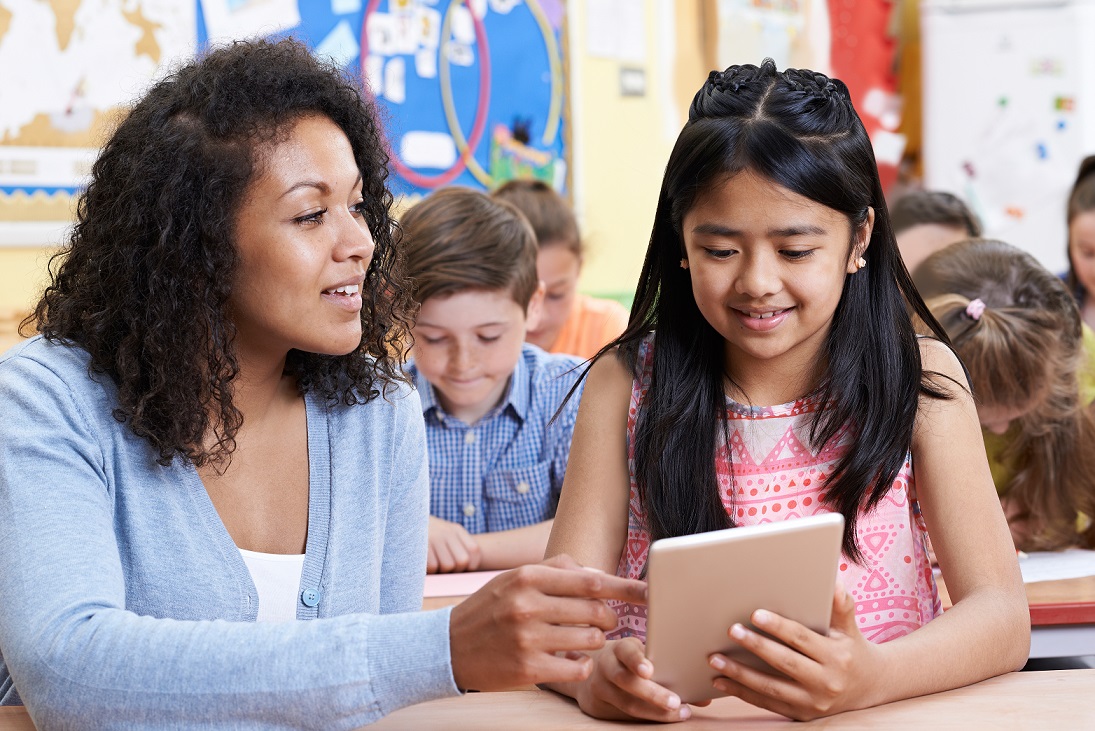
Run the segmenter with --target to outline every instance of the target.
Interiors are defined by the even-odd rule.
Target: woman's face
[[[1079,214],[1073,218],[1069,225],[1069,254],[1073,269],[1079,281],[1086,292],[1090,294],[1095,293],[1095,211],[1088,211]]]
[[[528,341],[546,350],[550,349],[557,339],[574,306],[582,260],[565,242],[546,242],[541,246],[537,259],[537,271],[539,279],[544,283],[546,292],[542,314],[538,325],[526,333]]]
[[[339,127],[324,116],[306,116],[295,122],[285,139],[257,151],[258,172],[236,217],[235,236],[239,262],[228,310],[237,330],[237,347],[240,357],[282,360],[290,349],[333,355],[349,354],[361,343],[362,287],[375,247],[364,217],[363,183],[348,139]]]

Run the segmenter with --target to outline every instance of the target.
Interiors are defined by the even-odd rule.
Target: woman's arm
[[[751,619],[760,629],[786,642],[786,647],[736,624],[731,630],[730,638],[787,675],[787,680],[747,668],[722,655],[712,656],[712,666],[727,677],[716,682],[718,688],[762,707],[802,720],[964,686],[1023,666],[1029,651],[1029,614],[1013,544],[990,476],[972,395],[954,382],[965,384],[965,376],[957,359],[943,344],[925,338],[921,345],[924,370],[943,374],[936,384],[955,396],[950,401],[921,397],[912,447],[917,494],[954,605],[952,609],[912,633],[881,645],[870,644],[857,629],[852,597],[841,586],[836,588],[830,634],[826,637],[770,612],[756,611]]]

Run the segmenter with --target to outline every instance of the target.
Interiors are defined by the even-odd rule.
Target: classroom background
[[[1082,91],[1095,77],[1095,48],[1080,41],[1095,25],[1095,2],[1029,0],[440,0],[0,0],[0,336],[7,341],[43,286],[48,259],[63,241],[77,196],[98,148],[129,101],[179,61],[209,45],[243,37],[292,35],[368,82],[383,112],[393,151],[392,186],[403,204],[448,183],[491,189],[512,176],[539,177],[572,199],[589,251],[580,286],[584,292],[629,302],[650,230],[662,171],[693,94],[711,69],[773,57],[778,65],[814,68],[846,81],[872,139],[889,198],[916,186],[948,190],[966,199],[985,223],[986,233],[1028,249],[1054,272],[1066,268],[1064,202],[1079,159],[1095,150],[1095,111]]]

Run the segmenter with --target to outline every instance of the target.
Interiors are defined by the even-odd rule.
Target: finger
[[[526,642],[542,651],[552,653],[556,652],[565,654],[570,652],[587,653],[599,650],[605,646],[606,640],[603,632],[595,627],[546,624],[541,624],[526,635]]]
[[[594,667],[594,661],[590,656],[577,652],[568,652],[561,656],[545,653],[538,657],[531,665],[526,676],[521,684],[578,682],[588,679]]]
[[[764,609],[759,609],[754,612],[750,618],[753,624],[761,631],[777,639],[797,653],[816,659],[823,650],[823,645],[827,637],[814,631],[800,623]],[[762,635],[743,627],[746,633],[760,639],[764,639]],[[741,638],[733,636],[733,627],[730,635],[736,639],[744,639],[744,634]],[[780,646],[780,642],[772,642],[773,645]]]
[[[832,630],[836,630],[845,635],[854,635],[860,632],[856,623],[854,599],[838,579],[835,589],[830,626]]]
[[[458,537],[448,543],[448,549],[452,558],[453,564],[452,571],[466,571],[470,558],[467,550],[462,540]]]
[[[473,535],[465,532],[460,535],[462,546],[467,555],[467,558],[464,565],[466,570],[473,571],[477,569],[481,561],[481,550],[478,542]]]
[[[807,720],[806,716],[797,711],[795,707],[788,703],[758,692],[747,686],[726,677],[720,677],[713,681],[714,688],[724,694],[737,697],[750,704],[782,715],[797,720]]]
[[[455,561],[450,548],[447,542],[441,540],[437,546],[438,571],[442,573],[452,572],[455,567]]]
[[[546,563],[524,566],[514,571],[512,580],[520,584],[535,588],[544,593],[557,596],[584,597],[606,599],[616,599],[632,603],[645,604],[647,591],[645,582],[618,577],[594,570],[556,567]],[[570,558],[559,556],[549,561],[556,561]]]
[[[428,546],[427,565],[427,573],[438,573],[438,561],[435,549],[433,545]]]
[[[645,655],[645,647],[637,638],[629,637],[616,643],[613,647],[613,651],[620,663],[633,673],[643,678],[650,678],[653,673],[653,666]]]
[[[753,631],[739,624],[734,624],[728,634],[734,642],[762,660],[777,671],[797,682],[811,687],[821,681],[824,670],[816,660],[780,642]],[[712,667],[722,671],[716,662],[716,658],[729,659],[721,655],[716,655],[711,658]],[[764,627],[765,631],[777,636],[776,632]],[[779,617],[771,613],[767,613],[772,617]],[[761,612],[754,612],[754,618]],[[736,666],[741,663],[731,663]]]
[[[692,714],[687,705],[682,704],[678,696],[650,680],[637,677],[626,669],[617,664],[613,670],[606,670],[601,677],[594,676],[593,694],[602,702],[616,709],[623,714],[632,718],[663,722],[671,722],[685,720]]]

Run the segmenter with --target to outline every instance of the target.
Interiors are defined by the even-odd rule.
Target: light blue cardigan
[[[297,615],[301,622],[256,625],[257,594],[247,569],[193,467],[179,459],[163,468],[150,445],[112,417],[117,392],[108,376],[89,377],[87,352],[35,338],[0,356],[0,705],[24,702],[38,728],[290,728],[353,729],[409,704],[456,694],[449,653],[449,611],[420,612],[425,566],[429,490],[419,396],[407,387],[364,405],[326,407],[321,398],[307,397],[310,496],[307,545]]]

